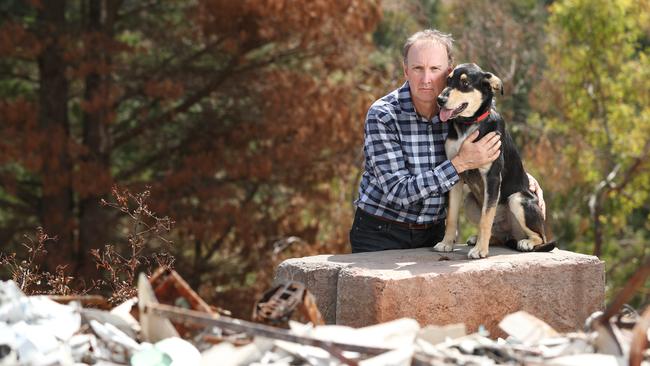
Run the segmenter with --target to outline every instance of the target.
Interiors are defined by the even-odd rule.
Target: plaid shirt
[[[371,106],[366,117],[364,149],[365,159],[365,168],[359,188],[359,197],[354,204],[367,213],[401,222],[419,224],[438,222],[446,217],[446,194],[459,179],[458,173],[446,156],[444,146],[449,124],[439,122],[438,115],[429,121],[417,114],[413,106],[408,81],[403,86],[378,100]]]

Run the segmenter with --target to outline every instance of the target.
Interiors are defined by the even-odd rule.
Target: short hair
[[[422,40],[426,40],[433,41],[445,47],[447,54],[449,67],[453,64],[454,59],[453,54],[453,38],[451,34],[443,33],[435,29],[426,29],[421,31],[417,32],[409,37],[406,41],[403,48],[403,60],[406,65],[407,63],[407,56],[410,49],[413,44],[418,41]]]

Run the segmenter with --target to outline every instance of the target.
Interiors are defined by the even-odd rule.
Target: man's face
[[[442,44],[428,40],[421,40],[414,43],[409,50],[407,57],[407,64],[404,65],[404,71],[405,77],[410,85],[411,95],[416,105],[428,105],[433,104],[434,110],[437,110],[436,98],[446,86],[446,79],[451,70],[446,49]]]

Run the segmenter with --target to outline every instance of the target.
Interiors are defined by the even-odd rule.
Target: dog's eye
[[[469,87],[469,82],[466,80],[462,80],[461,83],[463,87]]]

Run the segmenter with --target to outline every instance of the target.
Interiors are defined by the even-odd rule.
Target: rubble
[[[498,326],[509,336],[492,340],[484,329],[468,335],[464,324],[421,327],[415,319],[405,318],[361,328],[336,325],[324,325],[311,295],[300,283],[288,282],[270,289],[256,305],[253,317],[263,323],[258,323],[232,318],[214,311],[198,296],[175,271],[161,270],[148,279],[141,274],[138,284],[138,296],[112,309],[101,309],[101,298],[57,298],[57,302],[46,296],[25,296],[12,281],[0,282],[0,366],[13,365],[45,366],[50,365],[101,365],[166,366],[189,365],[351,365],[368,366],[391,365],[619,365],[650,366],[650,307],[641,315],[622,305],[640,282],[637,278],[604,312],[594,313],[586,322],[584,331],[560,333],[543,321],[525,312],[516,312],[502,319]],[[307,322],[292,321],[292,314],[297,308]]]
[[[252,318],[256,322],[264,323],[276,326],[281,326],[286,325],[296,308],[308,321],[314,325],[323,325],[324,322],[315,302],[313,295],[306,289],[304,284],[294,281],[288,281],[274,287],[267,291],[255,305]]]

